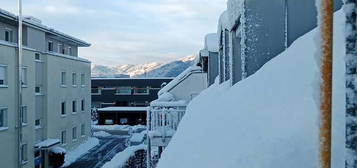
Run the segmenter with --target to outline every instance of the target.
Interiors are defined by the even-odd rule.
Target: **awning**
[[[60,140],[58,139],[47,139],[43,141],[36,144],[35,143],[35,148],[43,148],[41,149],[49,148],[60,143]]]

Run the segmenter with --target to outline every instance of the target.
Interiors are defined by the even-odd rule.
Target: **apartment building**
[[[90,62],[78,56],[78,47],[90,47],[89,43],[83,41],[43,25],[40,20],[32,17],[23,18],[23,37],[22,44],[24,44],[22,69],[21,73],[22,97],[21,117],[17,116],[19,109],[19,102],[17,98],[18,94],[19,76],[17,72],[18,44],[18,16],[0,9],[0,151],[2,151],[0,159],[1,167],[11,168],[20,167],[28,168],[39,167],[56,167],[63,159],[63,153],[57,151],[70,151],[86,140],[90,133],[90,109],[91,99],[90,90],[91,86],[90,75]],[[18,122],[22,122],[21,130],[17,126]]]

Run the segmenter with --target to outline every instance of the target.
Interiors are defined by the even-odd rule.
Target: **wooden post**
[[[321,0],[319,15],[320,19],[321,43],[321,72],[320,101],[320,110],[321,114],[320,123],[320,168],[331,168],[331,137],[332,109],[331,111],[332,103],[332,67],[333,43],[333,0]]]

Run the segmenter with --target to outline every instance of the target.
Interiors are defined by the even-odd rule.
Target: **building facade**
[[[144,107],[149,106],[150,102],[157,99],[159,90],[171,81],[174,78],[92,78],[91,82],[92,92],[92,107],[98,108],[111,107]]]
[[[223,12],[219,20],[217,30],[219,46],[219,71],[220,83],[230,81],[232,85],[251,75],[261,68],[264,64],[279,54],[292,44],[300,36],[310,31],[317,26],[317,11],[313,1],[309,0],[301,0],[297,1],[291,0],[273,0],[269,1],[253,0],[229,0],[227,3],[227,10]],[[341,0],[334,1],[335,11],[341,8],[342,4]]]
[[[31,17],[24,18],[23,27],[23,62],[21,66],[22,104],[20,117],[18,114],[20,104],[17,98],[19,81],[19,76],[17,72],[18,46],[18,27],[17,16],[6,11],[0,9],[0,151],[7,151],[0,159],[1,167],[23,167],[27,168],[40,167],[57,167],[49,161],[54,159],[49,156],[55,156],[53,148],[62,148],[68,151],[73,149],[86,140],[90,133],[90,104],[91,100],[90,93],[90,63],[88,60],[78,57],[78,47],[88,47],[90,44],[45,26],[38,19]],[[18,122],[22,122],[21,130],[17,126]]]

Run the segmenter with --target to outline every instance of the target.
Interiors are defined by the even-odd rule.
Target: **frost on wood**
[[[353,168],[357,167],[357,138],[356,134],[357,128],[357,112],[356,114],[357,106],[357,73],[356,75],[357,67],[357,56],[356,37],[357,33],[356,24],[356,0],[345,0],[344,10],[346,15],[346,49],[346,94],[346,151],[346,168]]]

